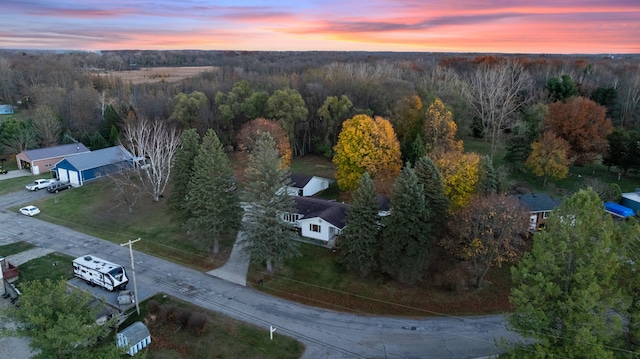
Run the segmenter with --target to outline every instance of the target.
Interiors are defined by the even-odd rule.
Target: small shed
[[[133,164],[133,155],[122,146],[114,146],[66,158],[57,163],[55,167],[57,178],[61,181],[68,181],[74,186],[82,186],[85,182],[90,181],[109,174],[131,168]]]
[[[127,353],[131,356],[133,356],[151,343],[151,339],[149,329],[140,321],[134,323],[117,334],[116,339],[116,343],[117,347],[128,348]]]
[[[328,188],[331,181],[330,179],[315,176],[300,174],[290,174],[289,178],[291,181],[287,189],[288,194],[294,196],[312,196]]]
[[[638,213],[640,213],[640,188],[636,188],[635,192],[625,193],[622,194],[621,206],[622,205],[629,208]]]
[[[47,171],[53,171],[56,164],[63,159],[76,155],[91,152],[88,148],[81,143],[75,143],[37,149],[25,150],[16,155],[16,161],[19,169],[25,169],[30,170],[33,175],[38,175]]]

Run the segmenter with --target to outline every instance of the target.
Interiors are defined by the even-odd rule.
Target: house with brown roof
[[[28,170],[34,175],[39,175],[48,172],[55,172],[55,164],[68,157],[91,152],[88,148],[81,143],[77,142],[78,143],[68,144],[58,146],[35,149],[25,150],[16,155],[16,161],[19,169],[24,169]]]

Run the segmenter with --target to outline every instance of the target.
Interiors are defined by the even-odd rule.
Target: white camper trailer
[[[113,291],[117,289],[125,289],[128,281],[125,270],[122,266],[118,265],[96,257],[88,255],[73,260],[73,271],[75,276],[84,280],[92,286],[100,286],[110,291]]]

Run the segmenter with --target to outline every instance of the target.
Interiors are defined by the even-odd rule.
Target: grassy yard
[[[34,280],[42,280],[49,279],[54,282],[55,282],[61,279],[67,280],[73,278],[73,272],[71,264],[70,264],[74,258],[64,254],[55,252],[29,261],[19,266],[20,277],[15,283],[18,287],[21,283],[25,283]]]
[[[22,191],[26,191],[25,186],[37,179],[44,178],[40,176],[22,176],[24,177],[19,177],[7,179],[0,180],[0,196],[15,192]]]
[[[303,243],[301,247],[302,256],[288,260],[282,270],[273,275],[267,274],[262,267],[251,265],[247,282],[255,288],[274,295],[310,305],[334,310],[365,314],[420,316],[461,315],[473,315],[499,313],[510,310],[508,294],[511,285],[510,266],[491,269],[486,279],[487,283],[483,288],[457,291],[447,289],[434,281],[445,261],[454,261],[442,253],[434,253],[433,262],[426,279],[414,286],[409,286],[393,281],[387,281],[377,275],[362,278],[355,274],[347,272],[337,261],[339,254],[327,249]],[[258,285],[261,278],[264,285]]]
[[[301,357],[304,348],[302,344],[291,338],[275,333],[274,339],[270,340],[268,328],[258,328],[216,313],[205,311],[200,308],[165,295],[158,295],[140,304],[141,313],[139,317],[134,313],[120,328],[124,328],[136,321],[142,321],[146,323],[150,331],[152,341],[147,354],[149,359],[169,359],[190,358],[194,359],[225,358],[241,358],[245,359],[272,358],[292,359]],[[186,318],[193,314],[206,316],[208,324],[205,330],[200,333],[193,331]]]
[[[25,251],[30,249],[35,248],[35,246],[27,242],[22,241],[4,245],[0,246],[0,257],[5,257]]]
[[[81,187],[50,195],[36,204],[42,211],[38,218],[119,244],[124,243],[131,239],[142,238],[135,245],[136,249],[197,269],[208,270],[218,267],[226,262],[232,246],[230,242],[221,243],[221,252],[216,255],[210,255],[188,238],[178,221],[171,217],[166,207],[166,202],[164,198],[159,202],[154,202],[149,198],[143,198],[136,204],[131,212],[123,205],[118,205],[111,182],[105,179],[93,182]]]

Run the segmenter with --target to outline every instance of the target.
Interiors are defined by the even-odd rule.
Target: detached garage
[[[132,166],[133,160],[133,155],[121,146],[115,146],[66,158],[56,164],[55,169],[57,176],[60,181],[68,181],[74,186],[82,186],[85,182],[90,181],[111,173],[117,172]]]
[[[23,151],[16,155],[16,161],[19,169],[23,169],[30,170],[33,175],[39,175],[54,170],[54,166],[63,159],[90,152],[82,143],[75,143],[52,147],[42,148]]]

